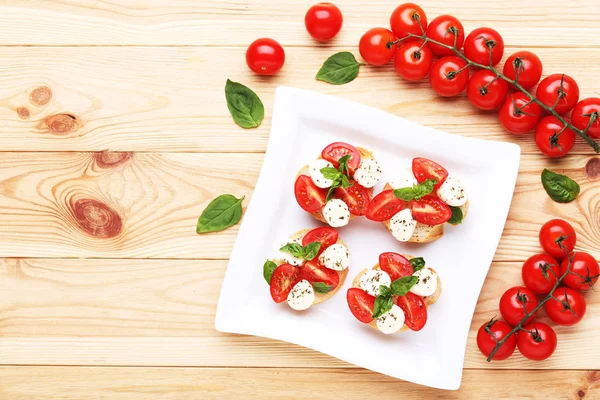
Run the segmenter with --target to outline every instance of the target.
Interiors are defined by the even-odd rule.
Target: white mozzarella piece
[[[338,271],[344,270],[348,268],[350,261],[350,254],[348,249],[345,245],[336,243],[328,247],[319,257],[319,262],[327,268]]]
[[[375,159],[367,158],[362,160],[359,166],[356,170],[353,176],[354,180],[363,187],[367,188],[371,188],[381,181],[382,174],[382,170],[379,163]]]
[[[326,204],[322,210],[322,213],[327,223],[332,227],[339,227],[344,226],[348,224],[350,219],[350,213],[347,204],[343,200],[339,199],[330,199]]]
[[[440,199],[450,206],[458,207],[463,205],[467,202],[468,198],[467,193],[461,182],[457,179],[452,177],[448,177],[438,190],[437,193]]]
[[[391,283],[391,278],[386,272],[379,269],[368,269],[360,278],[360,288],[364,290],[369,294],[373,296],[378,296],[380,293],[380,286],[382,285],[390,287]]]
[[[317,159],[309,163],[308,167],[310,176],[315,185],[321,188],[328,188],[332,186],[333,181],[324,177],[321,171],[322,168],[329,167],[333,168],[332,164],[326,160],[322,159]]]
[[[410,209],[404,209],[396,214],[391,218],[389,223],[390,227],[390,230],[395,239],[402,242],[407,242],[413,235],[417,222],[412,216]]]
[[[424,224],[417,222],[412,236],[412,240],[416,242],[421,242],[425,240],[429,239],[430,236],[432,231],[436,228],[436,227],[437,226]]]
[[[305,280],[300,280],[292,289],[288,295],[287,300],[288,304],[292,309],[300,311],[308,309],[313,303],[315,298],[315,293],[312,285],[309,281]]]
[[[389,181],[389,185],[394,189],[404,188],[408,187],[412,187],[418,183],[411,169],[407,170],[399,170],[394,172],[394,178]]]
[[[420,296],[431,296],[436,292],[437,288],[438,275],[431,269],[426,267],[416,272],[412,275],[419,278],[417,283],[409,291]]]
[[[287,252],[279,250],[279,254],[278,258],[282,260],[286,263],[296,266],[300,266],[304,264],[305,260],[298,258]],[[303,235],[294,235],[289,238],[286,242],[282,243],[279,247],[280,248],[289,243],[295,243],[302,244]]]
[[[382,333],[387,334],[392,334],[397,332],[403,327],[405,320],[405,315],[402,309],[398,305],[394,304],[391,309],[382,315],[381,317],[377,318],[376,323],[377,327]]]

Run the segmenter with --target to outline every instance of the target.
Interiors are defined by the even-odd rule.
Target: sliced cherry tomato
[[[504,43],[500,34],[492,28],[482,27],[474,30],[469,34],[465,40],[464,47],[464,55],[470,60],[476,63],[482,64],[487,66],[490,65],[490,51],[492,54],[492,58],[491,63],[493,66],[499,63],[502,58],[504,50]]]
[[[556,112],[562,115],[574,108],[578,101],[579,97],[579,88],[575,80],[566,74],[552,74],[542,80],[538,86],[536,93],[536,98],[548,107],[553,107],[556,103],[555,110]]]
[[[385,28],[372,28],[361,37],[359,44],[359,51],[363,59],[369,64],[375,66],[379,66],[387,64],[393,57],[395,52],[395,46],[389,44],[397,40],[392,31]]]
[[[363,290],[359,288],[349,288],[347,294],[347,301],[350,309],[353,315],[360,321],[364,323],[369,323],[373,320],[372,315],[373,315],[374,307],[375,297],[367,293]]]
[[[517,81],[524,89],[529,90],[538,83],[541,77],[543,68],[541,61],[534,53],[527,51],[518,51],[510,56],[506,61],[503,70],[504,75],[514,81],[517,77],[517,71],[518,73],[518,79]]]
[[[339,8],[331,3],[325,2],[313,5],[307,12],[305,16],[305,25],[308,32],[315,40],[322,41],[326,41],[335,37],[342,27],[343,17]]]
[[[469,80],[467,88],[467,94],[471,103],[478,108],[484,110],[494,110],[500,107],[504,102],[508,93],[508,84],[505,80],[498,78],[496,74],[488,70],[483,69],[474,73]]]
[[[326,203],[326,199],[327,191],[316,186],[310,177],[306,175],[301,175],[296,179],[294,191],[296,199],[301,208],[310,213],[320,211]]]
[[[338,232],[334,228],[328,227],[319,227],[312,230],[305,234],[302,241],[302,245],[305,246],[313,242],[320,242],[321,244],[319,251],[317,256],[321,254],[325,249],[332,245],[336,243],[338,239]]]
[[[526,325],[517,334],[517,345],[519,350],[523,356],[531,360],[538,361],[544,360],[550,357],[554,352],[557,346],[557,336],[554,330],[547,324],[539,322],[534,322],[534,323]]]
[[[600,138],[600,98],[594,97],[583,99],[578,103],[573,110],[571,116],[572,124],[577,128],[584,131],[588,126],[592,115],[594,115],[594,121],[587,131],[588,135],[593,138]]]
[[[533,292],[524,286],[519,286],[508,289],[500,299],[499,309],[502,316],[510,325],[515,326],[525,317],[525,308],[529,314],[538,305],[538,301]],[[531,323],[534,319],[536,315],[533,315],[527,319],[526,323]]]
[[[484,356],[489,357],[489,356],[499,341],[505,338],[512,329],[506,322],[493,319],[485,323],[479,328],[477,335],[477,344],[479,349]],[[502,360],[506,359],[512,355],[516,347],[517,339],[515,335],[511,335],[500,347],[491,359],[496,360]]]
[[[292,289],[301,279],[301,273],[300,269],[289,264],[282,264],[275,269],[271,277],[270,286],[270,292],[273,299],[276,303],[280,303],[286,300],[288,295]]]
[[[530,101],[529,97],[521,92],[517,92],[508,97],[507,97],[499,111],[499,117],[501,125],[509,132],[515,134],[524,134],[532,130],[536,125],[541,115],[542,110],[540,106]]]
[[[398,38],[405,38],[408,34],[421,35],[425,32],[427,26],[427,18],[421,7],[413,3],[403,3],[394,10],[390,18],[390,25],[394,35]]]
[[[304,265],[300,269],[301,275],[301,279],[305,279],[311,283],[320,282],[332,287],[332,291],[338,286],[339,282],[339,274],[335,271],[327,268],[321,265],[314,259],[304,263]]]
[[[539,241],[545,252],[558,260],[562,260],[568,254],[572,252],[576,243],[576,233],[573,227],[566,221],[559,219],[552,219],[545,223],[540,230],[539,235]],[[566,250],[563,250],[559,244],[560,241]]]
[[[417,182],[421,183],[427,180],[432,179],[437,181],[437,182],[434,188],[434,193],[445,181],[448,176],[448,171],[443,167],[439,164],[431,160],[424,158],[418,157],[413,159],[412,164],[412,170]]]
[[[437,225],[445,223],[451,218],[452,214],[450,207],[439,198],[431,195],[427,195],[419,200],[413,200],[411,208],[413,218],[418,222],[428,225]]]
[[[322,158],[332,163],[335,168],[339,168],[339,159],[348,154],[351,156],[348,162],[348,167],[352,175],[359,166],[361,161],[360,153],[357,148],[347,143],[341,142],[334,142],[325,147],[321,154]]]
[[[351,179],[350,181],[353,185],[347,188],[339,187],[335,190],[335,198],[338,198],[344,201],[347,205],[349,210],[352,215],[361,216],[365,215],[367,211],[370,202],[370,198],[368,190]]]
[[[461,93],[467,86],[469,78],[469,71],[466,67],[466,62],[462,59],[456,56],[445,56],[436,61],[433,65],[429,77],[430,83],[435,92],[444,97],[454,97]]]
[[[260,75],[272,75],[278,72],[283,67],[285,60],[285,53],[283,47],[275,40],[268,38],[260,38],[250,44],[246,52],[246,61],[249,68],[254,72]]]
[[[557,282],[557,278],[561,276],[560,266],[556,259],[547,254],[541,253],[532,256],[526,260],[522,267],[522,279],[526,287],[534,293],[538,295],[544,295],[549,293]]]
[[[414,331],[419,331],[425,326],[427,319],[427,308],[422,297],[410,292],[409,292],[404,296],[398,296],[396,303],[403,311],[405,315],[405,325],[410,329]]]
[[[535,141],[537,146],[544,155],[553,158],[559,158],[568,154],[574,146],[576,137],[574,131],[568,128],[563,130],[564,124],[554,116],[550,115],[543,118],[538,124],[535,131]]]
[[[402,277],[406,276],[410,276],[414,274],[414,269],[412,265],[408,259],[402,255],[397,253],[391,252],[386,252],[379,255],[379,265],[382,270],[390,275],[391,280],[393,281]]]
[[[392,189],[381,192],[370,201],[366,214],[366,218],[370,220],[380,222],[389,220],[397,213],[408,207],[408,203],[398,198],[394,195],[394,191]]]
[[[564,278],[563,283],[570,288],[581,291],[586,291],[592,288],[599,278],[600,272],[600,266],[594,257],[588,253],[582,252],[575,252],[572,256],[572,263],[570,269],[570,273]],[[562,275],[568,270],[569,258],[565,258],[560,266]]]
[[[579,322],[585,314],[586,310],[586,303],[584,297],[577,291],[568,287],[562,287],[555,290],[552,294],[552,298],[545,303],[545,311],[552,321],[560,325],[570,326]]]
[[[465,32],[462,24],[456,17],[449,15],[442,15],[433,19],[428,25],[426,33],[427,37],[450,46],[455,45],[458,50],[462,49],[465,37]],[[441,57],[442,56],[455,55],[454,50],[429,42],[428,45],[434,54]]]
[[[410,81],[417,81],[427,77],[431,69],[433,62],[433,55],[431,50],[427,47],[422,48],[422,41],[411,41],[401,45],[397,51],[394,60],[394,66],[397,73],[403,78]]]

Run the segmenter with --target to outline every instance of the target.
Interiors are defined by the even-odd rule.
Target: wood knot
[[[100,168],[113,168],[123,164],[127,162],[131,158],[133,154],[130,152],[119,152],[103,151],[95,153],[95,157],[96,163]]]
[[[46,126],[52,134],[63,135],[78,130],[78,122],[76,117],[70,114],[57,114],[47,117],[45,120],[45,124]]]
[[[26,108],[24,107],[20,107],[16,109],[16,111],[18,115],[21,119],[29,119],[30,115],[30,111]]]
[[[579,397],[580,398],[584,398],[585,396],[585,391],[581,390],[580,389],[577,393],[577,394]]]
[[[115,237],[121,233],[123,224],[122,219],[118,213],[106,204],[94,199],[78,199],[70,204],[74,216],[79,227],[86,233],[93,237],[106,239]]]
[[[596,157],[591,159],[587,162],[585,169],[586,173],[586,174],[590,179],[594,180],[600,178],[600,158]]]
[[[591,383],[595,383],[599,381],[600,381],[600,371],[590,371],[588,374],[588,381]]]
[[[29,98],[32,105],[39,106],[43,106],[49,103],[52,97],[52,92],[50,88],[46,86],[40,86],[35,89],[31,92]]]

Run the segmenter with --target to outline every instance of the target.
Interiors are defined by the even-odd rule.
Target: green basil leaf
[[[421,257],[417,257],[409,260],[411,264],[413,267],[414,272],[416,272],[424,268],[425,266],[425,260]]]
[[[336,85],[340,85],[351,82],[357,77],[359,70],[361,64],[357,62],[353,54],[349,52],[339,52],[329,57],[324,63],[316,75],[316,80],[321,80]]]
[[[431,193],[433,190],[437,182],[437,180],[429,179],[415,186],[414,189],[415,196],[413,197],[417,200],[419,200],[423,197]]]
[[[409,291],[418,281],[418,276],[406,276],[397,279],[391,283],[391,288],[394,294],[399,295],[397,296],[402,296],[406,295]]]
[[[333,285],[328,285],[323,282],[313,282],[312,284],[315,292],[320,293],[328,293],[333,289]]]
[[[335,180],[340,178],[338,178],[341,174],[338,170],[332,167],[325,167],[321,169],[320,170],[320,171],[326,179]]]
[[[386,296],[390,296],[392,293],[391,289],[388,286],[384,285],[380,285],[379,289],[380,293],[380,295]]]
[[[294,242],[292,243],[288,243],[281,247],[280,250],[288,253],[298,258],[304,258],[305,253],[304,252],[304,248],[299,244]]]
[[[240,83],[234,82],[228,79],[225,86],[225,92],[228,108],[236,124],[246,129],[258,127],[261,123],[264,117],[264,106],[260,99],[255,92]]]
[[[333,186],[329,188],[326,198],[326,202],[330,201],[334,196],[335,192],[335,189],[339,186],[335,186],[331,185]]]
[[[568,203],[574,200],[580,194],[580,186],[572,179],[565,175],[558,174],[545,168],[541,175],[542,185],[552,200],[561,203]]]
[[[347,176],[346,175],[342,175],[342,179],[341,186],[344,188],[348,188],[352,186],[353,184],[353,182],[350,182]]]
[[[199,218],[197,224],[197,233],[206,233],[220,231],[235,225],[241,219],[242,213],[242,206],[241,204],[245,196],[243,196],[239,199],[230,194],[223,194],[211,201]]]
[[[415,197],[415,191],[412,187],[408,187],[404,188],[394,189],[394,195],[398,198],[404,201],[410,201],[414,199]]]
[[[393,304],[393,296],[387,296],[379,295],[375,300],[374,305],[374,309],[372,317],[375,319],[380,317],[392,308]]]
[[[317,255],[321,247],[321,242],[311,242],[304,247],[304,259],[308,261],[314,259]]]
[[[449,206],[452,212],[452,216],[451,217],[448,221],[449,224],[456,225],[461,224],[463,220],[463,213],[461,207]]]
[[[271,260],[267,260],[263,266],[263,275],[267,283],[270,284],[271,278],[274,271],[277,267],[277,265],[272,261]]]
[[[348,163],[351,157],[351,155],[349,154],[347,154],[343,156],[338,160],[339,168],[339,172],[349,175],[349,170]]]

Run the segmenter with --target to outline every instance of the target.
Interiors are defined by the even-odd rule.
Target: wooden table
[[[475,329],[497,312],[498,298],[509,286],[520,283],[520,266],[528,256],[540,250],[536,239],[539,227],[553,216],[571,221],[578,232],[578,247],[600,257],[600,159],[579,141],[570,156],[553,162],[539,155],[531,137],[515,138],[503,132],[494,113],[477,112],[464,97],[448,100],[435,97],[427,82],[412,84],[399,80],[391,67],[362,68],[358,80],[338,87],[315,81],[313,76],[327,56],[344,49],[357,53],[358,38],[370,27],[387,25],[390,13],[400,1],[337,0],[346,21],[340,36],[329,44],[314,44],[305,31],[302,18],[311,1],[80,0],[0,1],[0,122],[0,399],[79,399],[346,398],[517,398],[600,398],[600,344],[600,294],[588,293],[588,314],[578,326],[558,329],[559,345],[553,358],[536,364],[516,355],[506,362],[487,364],[475,346]],[[305,348],[261,338],[218,334],[213,325],[217,297],[238,227],[204,237],[195,234],[196,219],[210,200],[223,192],[250,197],[262,163],[270,127],[274,88],[280,85],[292,85],[362,102],[431,127],[462,135],[519,143],[523,150],[520,173],[508,221],[471,325],[462,387],[457,393],[433,390],[367,371]],[[583,97],[599,96],[600,52],[600,8],[595,0],[530,2],[507,0],[500,2],[427,0],[421,3],[430,17],[450,12],[462,20],[467,31],[481,25],[493,26],[505,36],[506,56],[519,49],[533,49],[543,61],[546,73],[565,72],[577,78]],[[225,105],[224,85],[227,78],[247,84],[262,97],[267,115],[259,129],[242,130],[233,123]],[[275,78],[253,76],[244,63],[246,45],[261,36],[273,37],[285,46],[287,59],[284,69]],[[552,202],[543,191],[539,177],[544,166],[567,173],[581,184],[582,192],[577,201],[567,205]]]

